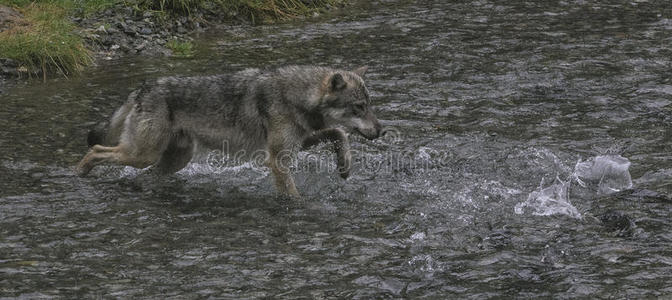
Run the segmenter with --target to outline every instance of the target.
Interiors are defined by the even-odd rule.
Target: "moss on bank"
[[[171,40],[166,45],[173,53],[174,56],[181,57],[190,57],[194,55],[193,45],[191,42],[187,41]]]
[[[195,12],[206,12],[217,17],[218,21],[237,19],[245,19],[254,24],[274,22],[309,15],[344,2],[346,0],[32,0],[0,0],[0,5],[9,6],[19,11],[24,17],[24,22],[0,33],[0,58],[7,58],[15,60],[21,65],[20,69],[29,74],[42,74],[46,79],[47,74],[59,73],[67,76],[75,73],[93,62],[92,55],[85,42],[79,33],[80,29],[72,21],[72,17],[85,18],[105,9],[118,6],[131,7],[140,14],[146,11],[157,13],[168,20],[174,16],[190,15]],[[187,56],[193,51],[180,44],[172,44],[171,47],[179,50],[179,54]]]

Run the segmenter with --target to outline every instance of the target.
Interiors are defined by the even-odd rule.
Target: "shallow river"
[[[80,77],[19,84],[0,95],[0,296],[31,298],[149,297],[158,299],[235,298],[374,298],[602,297],[629,298],[672,296],[672,155],[670,150],[672,94],[672,6],[666,1],[417,1],[388,0],[357,7],[316,20],[265,27],[228,27],[200,38],[195,58],[130,59],[103,63]],[[249,164],[232,166],[211,155],[164,179],[131,168],[100,167],[87,178],[76,177],[71,169],[86,151],[86,131],[96,122],[109,116],[131,91],[148,78],[179,74],[208,74],[286,64],[312,64],[349,68],[369,64],[368,83],[379,119],[394,133],[374,141],[353,137],[356,163],[352,177],[345,181],[332,171],[334,158],[317,149],[302,153],[295,179],[304,201],[292,201],[275,195],[269,170]]]

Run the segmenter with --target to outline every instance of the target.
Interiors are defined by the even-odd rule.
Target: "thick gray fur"
[[[369,107],[370,99],[363,78],[366,67],[351,71],[309,66],[290,66],[272,70],[248,69],[232,74],[191,77],[169,77],[161,78],[131,93],[126,103],[115,112],[106,128],[98,127],[89,134],[88,139],[91,149],[78,165],[78,174],[85,175],[95,166],[102,163],[113,163],[141,168],[153,165],[162,173],[171,173],[180,170],[189,163],[196,147],[210,149],[225,149],[231,152],[252,154],[259,150],[268,152],[267,163],[276,178],[276,185],[280,192],[294,196],[299,196],[286,163],[300,147],[308,147],[320,142],[334,142],[340,173],[344,178],[348,177],[351,162],[347,132],[356,132],[372,140],[380,135],[381,126]]]

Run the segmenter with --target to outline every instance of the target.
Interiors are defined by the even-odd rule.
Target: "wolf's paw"
[[[343,179],[347,179],[349,176],[352,164],[352,159],[350,150],[340,151],[337,161],[338,171],[340,175]]]
[[[75,170],[76,175],[80,177],[85,177],[90,172],[91,168],[87,168],[86,166],[77,165],[79,166],[76,166],[74,172]]]
[[[341,169],[339,167],[339,174],[341,178],[346,179],[348,178],[350,173],[350,169],[349,168]]]

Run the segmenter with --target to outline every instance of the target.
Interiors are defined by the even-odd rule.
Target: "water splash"
[[[582,217],[579,211],[571,203],[569,197],[569,188],[572,180],[563,181],[557,176],[553,184],[544,188],[543,185],[544,180],[542,179],[539,189],[530,193],[526,201],[518,204],[514,207],[515,214],[531,213],[535,215],[545,216],[557,214],[562,214],[577,218],[581,218]]]
[[[562,180],[557,175],[552,185],[545,187],[543,178],[538,189],[530,193],[526,201],[517,204],[514,208],[516,214],[530,213],[534,215],[549,216],[547,215],[562,214],[576,218],[582,218],[581,214],[571,203],[569,196],[569,192],[572,180],[576,182],[579,186],[589,189],[589,193],[593,193],[597,195],[605,195],[610,194],[631,188],[633,187],[631,176],[628,170],[631,164],[629,160],[619,155],[600,155],[582,162],[580,159],[575,166],[573,171],[566,180]]]
[[[265,177],[269,174],[269,170],[265,167],[258,166],[253,162],[245,162],[238,165],[227,166],[216,165],[200,162],[192,162],[177,173],[189,177],[191,176],[217,174],[217,175],[234,173],[235,174],[244,173],[256,174],[261,177]]]
[[[574,173],[574,178],[581,187],[594,187],[599,195],[606,195],[632,188],[633,184],[629,170],[631,164],[629,160],[619,155],[602,155],[587,160],[583,162],[577,162]]]
[[[425,239],[426,238],[426,234],[423,232],[417,232],[412,235],[411,234],[410,240],[413,241],[421,241]]]

